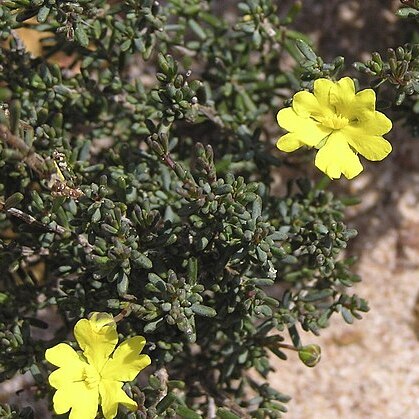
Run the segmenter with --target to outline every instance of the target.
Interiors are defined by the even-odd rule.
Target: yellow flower
[[[152,363],[148,355],[139,355],[145,344],[145,339],[141,336],[135,336],[124,341],[115,349],[118,342],[118,336],[112,315],[105,313],[93,313],[90,320],[82,319],[75,324],[74,333],[82,352],[77,352],[67,344],[61,343],[51,348],[46,350],[45,357],[49,362],[59,368],[50,374],[49,384],[57,390],[53,399],[54,409],[57,414],[63,414],[71,410],[69,419],[95,419],[98,409],[98,405],[102,405],[102,411],[105,418],[110,419],[116,416],[119,402],[131,410],[136,410],[139,406],[122,389],[123,382],[134,380],[140,370]]]
[[[277,145],[279,149],[286,152],[292,152],[304,145],[319,149],[314,164],[331,178],[340,178],[341,174],[350,179],[358,175],[364,169],[357,154],[362,154],[367,160],[378,161],[384,159],[392,150],[391,144],[381,136],[392,129],[392,122],[383,114],[375,110],[375,92],[371,89],[366,89],[355,93],[354,81],[350,77],[345,77],[336,82],[321,78],[314,81],[314,93],[303,91],[296,93],[293,98],[292,107],[280,110],[277,115],[278,125],[290,132],[279,138]]]

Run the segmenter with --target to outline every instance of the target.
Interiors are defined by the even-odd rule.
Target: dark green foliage
[[[416,95],[419,93],[419,44],[406,44],[404,47],[400,46],[395,49],[389,48],[387,61],[383,61],[382,57],[376,52],[372,54],[372,59],[365,64],[359,63],[354,64],[356,69],[370,76],[376,77],[375,86],[377,87],[387,81],[394,86],[398,92],[395,102],[396,105],[401,105],[407,96]]]
[[[299,75],[307,81],[326,76],[335,77],[344,64],[341,57],[326,65],[303,41],[295,44],[295,38],[304,38],[287,27],[300,7],[298,2],[289,10],[277,10],[272,1],[250,0],[239,3],[233,24],[214,8],[214,2],[194,0],[148,1],[3,1],[1,35],[6,39],[12,27],[26,26],[52,33],[42,57],[31,57],[14,32],[0,51],[0,81],[5,93],[0,119],[0,227],[1,231],[0,358],[1,379],[9,378],[19,371],[32,370],[41,394],[46,395],[48,367],[43,359],[45,349],[66,338],[76,321],[92,311],[124,312],[125,317],[117,327],[122,336],[144,334],[152,364],[147,387],[127,384],[126,391],[144,407],[127,417],[170,417],[199,418],[212,413],[221,418],[280,418],[288,399],[265,383],[270,370],[269,353],[286,360],[286,350],[298,350],[303,361],[311,367],[319,360],[318,347],[301,343],[298,328],[318,334],[333,313],[339,312],[349,324],[368,309],[366,302],[346,290],[360,279],[348,270],[351,261],[339,257],[355,233],[343,224],[344,205],[320,184],[290,179],[287,193],[280,197],[272,186],[280,162],[268,127],[285,96],[283,87],[297,88]],[[36,329],[48,327],[36,317],[41,309],[57,310],[63,322],[49,342],[38,339]],[[281,71],[283,54],[302,54],[308,63],[288,73]],[[65,69],[47,60],[58,50],[71,54],[72,65]],[[260,381],[247,373],[252,366],[259,373]],[[290,335],[293,345],[283,343]]]
[[[395,115],[403,120],[411,129],[414,136],[419,136],[419,51],[418,34],[417,30],[413,29],[411,37],[412,39],[411,43],[393,48],[388,48],[386,60],[377,52],[371,53],[371,59],[364,63],[358,62],[353,64],[356,70],[367,75],[371,78],[371,86],[375,89],[383,85],[387,85],[392,91],[391,102],[382,104],[387,107],[392,106],[395,111]],[[404,5],[396,13],[399,17],[418,22],[419,20],[419,2],[416,0],[400,0]]]
[[[413,18],[417,20],[419,20],[419,1],[417,0],[400,0],[402,1],[400,2],[404,4],[404,7],[401,7],[396,13],[399,17],[406,18]]]
[[[34,414],[33,410],[29,407],[26,407],[20,410],[15,408],[8,405],[4,405],[0,404],[0,417],[6,419],[32,419],[34,418]]]
[[[334,59],[332,63],[324,63],[323,59],[317,55],[307,43],[300,39],[295,42],[295,49],[291,50],[293,57],[301,64],[303,71],[300,77],[302,81],[308,82],[321,77],[336,79],[338,74],[342,71],[344,63],[344,57],[339,56]]]
[[[392,98],[392,103],[386,105],[388,107],[392,105],[397,115],[405,120],[406,124],[411,127],[414,135],[419,136],[419,43],[402,45],[395,49],[389,48],[387,55],[387,61],[383,60],[380,54],[375,51],[372,55],[372,59],[364,63],[357,62],[354,65],[357,70],[373,78],[371,82],[372,86],[376,88],[387,83],[393,89]]]

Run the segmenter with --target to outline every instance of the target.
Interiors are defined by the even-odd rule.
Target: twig
[[[34,151],[34,150],[25,143],[22,139],[11,133],[9,129],[4,125],[0,123],[0,139],[15,149],[21,152],[23,156],[23,160],[27,163],[29,167],[37,173],[41,177],[45,177],[47,173],[46,172],[45,159]]]
[[[4,202],[0,201],[0,211],[4,211],[5,213],[13,216],[20,219],[26,223],[30,225],[36,225],[36,226],[61,235],[67,231],[63,226],[57,225],[53,227],[47,225],[37,220],[32,216],[16,208],[5,208]]]
[[[24,162],[42,178],[50,178],[47,184],[54,196],[63,196],[75,199],[80,198],[84,193],[78,188],[69,186],[62,175],[58,166],[54,160],[56,172],[47,170],[46,160],[25,143],[21,138],[11,133],[7,126],[0,124],[0,139],[13,148],[17,150],[22,154]]]

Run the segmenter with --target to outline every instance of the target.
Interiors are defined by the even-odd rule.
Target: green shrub
[[[287,11],[268,0],[245,0],[228,15],[214,2],[199,0],[141,1],[102,1],[6,0],[0,7],[0,35],[4,41],[0,56],[0,96],[3,106],[0,117],[0,226],[1,230],[0,333],[0,376],[2,381],[28,369],[33,374],[38,395],[51,401],[52,391],[46,379],[52,367],[44,361],[44,350],[63,340],[72,340],[71,331],[76,321],[94,311],[122,314],[118,329],[122,337],[144,335],[152,364],[141,377],[148,376],[148,384],[133,382],[124,388],[142,407],[125,417],[162,417],[278,418],[286,409],[287,396],[268,385],[271,355],[286,360],[288,350],[297,350],[304,363],[312,367],[320,358],[318,346],[300,340],[298,329],[318,334],[335,312],[350,324],[368,309],[367,303],[348,289],[360,279],[348,269],[353,261],[340,257],[355,232],[345,226],[343,213],[346,203],[325,190],[328,181],[312,182],[304,177],[303,165],[308,164],[303,152],[291,159],[274,149],[273,116],[294,91],[312,86],[312,80],[322,77],[336,78],[343,67],[342,56],[327,64],[311,50],[306,36],[291,29],[301,3],[297,2]],[[390,54],[388,65],[377,55],[357,68],[395,87],[398,105],[405,100],[412,112],[418,112],[418,44]],[[45,33],[42,56],[31,56],[14,28],[29,28]],[[286,192],[280,194],[273,184],[285,164],[300,174],[288,179]],[[46,324],[39,315],[41,309],[59,314],[61,324]],[[37,330],[49,327],[56,330],[47,341],[40,338]],[[282,70],[285,56],[295,57],[292,70]],[[17,417],[12,411],[5,405],[3,417]]]

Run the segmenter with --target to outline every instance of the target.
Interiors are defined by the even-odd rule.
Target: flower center
[[[94,367],[90,365],[87,365],[84,370],[83,379],[86,383],[86,384],[89,389],[93,389],[97,387],[98,386],[101,379],[100,375]]]
[[[349,119],[341,115],[334,114],[326,117],[321,121],[322,125],[335,130],[343,128],[349,123]]]

